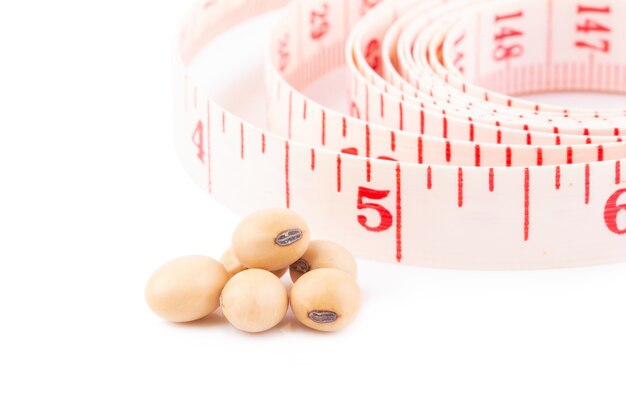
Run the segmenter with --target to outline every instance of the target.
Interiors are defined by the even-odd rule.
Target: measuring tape
[[[244,215],[260,207],[285,206],[300,212],[320,235],[341,242],[360,256],[379,260],[435,267],[494,269],[559,267],[626,261],[626,174],[622,170],[626,149],[621,135],[626,133],[626,110],[589,110],[540,105],[514,96],[535,92],[574,90],[626,93],[626,25],[626,1],[548,0],[501,1],[489,0],[298,0],[215,0],[198,2],[183,20],[176,52],[176,132],[178,154],[192,177],[219,201]],[[254,16],[284,6],[284,12],[273,30],[266,74],[269,130],[261,129],[232,114],[214,101],[188,69],[202,48],[227,29]],[[350,116],[323,107],[302,93],[303,89],[326,74],[344,66],[349,70]]]

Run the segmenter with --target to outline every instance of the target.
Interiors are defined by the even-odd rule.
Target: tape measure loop
[[[176,55],[177,83],[176,121],[178,154],[192,176],[217,199],[243,214],[266,206],[286,206],[300,211],[322,236],[336,240],[363,257],[410,264],[481,269],[557,267],[626,260],[626,192],[621,169],[626,151],[621,135],[626,129],[626,110],[577,109],[539,104],[515,96],[523,93],[554,90],[626,91],[626,46],[616,40],[626,38],[626,27],[618,23],[626,16],[626,4],[587,6],[574,1],[404,0],[299,0],[217,0],[197,2],[183,22]],[[226,111],[203,89],[190,68],[203,46],[231,27],[254,16],[285,5],[272,33],[266,77],[269,129],[260,128]],[[325,107],[304,93],[305,88],[341,66],[348,68],[349,115]],[[298,237],[286,230],[282,243]]]

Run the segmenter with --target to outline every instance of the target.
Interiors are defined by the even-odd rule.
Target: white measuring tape
[[[626,261],[626,174],[621,171],[626,152],[621,135],[626,134],[626,110],[583,110],[540,105],[513,96],[540,91],[577,90],[626,93],[626,2],[614,0],[448,0],[364,0],[224,0],[198,2],[184,19],[178,43],[176,117],[178,153],[192,177],[219,201],[243,214],[263,207],[287,206],[301,213],[322,236],[339,241],[362,257],[408,264],[462,268],[544,268]],[[267,77],[270,130],[263,130],[222,109],[189,73],[189,65],[200,50],[219,34],[250,17],[283,6],[284,13],[273,31]],[[352,115],[342,115],[315,102],[301,92],[307,85],[343,65],[348,65]]]

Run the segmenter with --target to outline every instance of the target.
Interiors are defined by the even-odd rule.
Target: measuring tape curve
[[[190,175],[216,199],[243,215],[261,207],[286,206],[303,214],[320,236],[341,242],[361,257],[421,266],[487,269],[519,269],[574,266],[626,261],[626,175],[621,171],[626,151],[621,135],[626,131],[626,110],[577,109],[538,104],[518,97],[522,94],[553,91],[589,91],[626,93],[626,42],[626,27],[619,23],[626,15],[626,3],[608,0],[604,3],[567,0],[298,0],[206,0],[196,3],[184,18],[177,43],[175,117],[177,152]],[[269,130],[256,127],[221,107],[189,72],[191,62],[204,46],[228,29],[252,17],[282,7],[284,11],[272,32],[266,74]],[[351,115],[338,113],[308,98],[302,91],[313,82],[343,66],[347,67]]]

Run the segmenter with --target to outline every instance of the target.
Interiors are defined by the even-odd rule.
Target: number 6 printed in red
[[[626,213],[626,203],[624,204],[618,205],[618,201],[622,195],[626,195],[626,188],[618,191],[609,198],[605,207],[605,213],[604,215],[606,224],[610,231],[616,234],[622,235],[626,233],[626,227],[620,228],[618,224],[618,216],[620,212]]]
[[[364,199],[377,200],[382,200],[388,197],[391,191],[387,190],[376,190],[363,187],[359,187],[357,206],[358,210],[364,210],[368,209],[375,210],[378,214],[380,218],[379,223],[375,226],[368,225],[368,218],[364,215],[358,215],[357,219],[360,225],[369,231],[374,232],[382,232],[390,229],[393,223],[393,216],[389,210],[379,204],[364,201]]]

